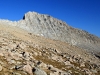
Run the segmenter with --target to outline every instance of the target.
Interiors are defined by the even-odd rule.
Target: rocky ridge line
[[[0,75],[100,75],[100,58],[91,53],[87,52],[87,51],[76,46],[71,45],[68,43],[57,40],[54,40],[46,38],[42,37],[44,36],[39,36],[32,34],[34,33],[26,32],[28,31],[21,29],[23,28],[19,28],[16,26],[9,26],[11,25],[9,24],[14,22],[3,22],[0,25]],[[14,23],[18,23],[19,22],[15,22]],[[25,23],[24,21],[23,23]]]
[[[88,32],[81,30],[73,28],[68,25],[64,22],[55,18],[52,17],[48,15],[41,14],[34,12],[29,12],[25,14],[23,18],[24,19],[17,22],[16,21],[14,22],[6,20],[0,20],[0,23],[8,24],[9,25],[18,27],[26,30],[30,32],[31,33],[36,34],[34,35],[44,36],[44,37],[56,40],[58,40],[69,43],[73,45],[75,45],[81,48],[86,49],[92,52],[92,51],[97,52],[95,51],[100,52],[100,38],[97,37],[93,35],[88,33]]]

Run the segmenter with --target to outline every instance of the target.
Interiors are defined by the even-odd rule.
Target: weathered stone
[[[13,65],[8,68],[11,70],[15,69],[15,65]]]
[[[68,61],[64,62],[65,64],[66,65],[73,65]]]
[[[9,63],[12,64],[16,64],[16,61],[14,60],[10,60]]]
[[[40,63],[39,67],[41,67],[45,69],[47,69],[47,64],[46,64],[42,62],[43,63]]]
[[[23,70],[23,65],[16,65],[15,68],[15,70]]]
[[[35,66],[32,70],[35,75],[47,75],[46,72],[36,67]]]
[[[34,55],[37,56],[39,54],[36,52],[34,52]]]
[[[20,55],[19,57],[19,53],[16,53],[12,55],[12,58],[16,60],[21,60]]]
[[[57,61],[58,60],[58,56],[54,55],[52,57],[53,60]]]
[[[85,67],[85,63],[80,63],[80,67]]]
[[[23,42],[19,44],[19,47],[22,49],[26,48],[25,42],[24,44]]]
[[[70,73],[66,72],[61,72],[60,75],[72,75]]]
[[[30,54],[27,52],[22,52],[22,55],[25,60],[30,60]]]
[[[3,69],[1,65],[0,66],[0,71],[2,71],[2,69]]]
[[[26,65],[24,65],[23,70],[27,72],[28,74],[33,75],[32,71],[32,67],[28,64]]]
[[[13,43],[11,44],[9,44],[8,46],[12,51],[12,49],[16,49],[17,45]]]

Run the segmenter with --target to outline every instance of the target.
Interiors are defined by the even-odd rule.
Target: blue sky
[[[48,14],[54,17],[64,21],[71,26],[77,28],[88,31],[89,32],[92,34],[94,34],[98,36],[99,38],[100,36],[100,0],[0,0],[0,18],[3,19],[15,20],[17,21],[21,19],[22,19],[23,15],[27,12],[29,11],[33,11],[44,14]]]

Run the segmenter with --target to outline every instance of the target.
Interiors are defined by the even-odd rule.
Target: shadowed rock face
[[[11,25],[19,27],[28,31],[32,33],[37,35],[44,36],[44,37],[56,40],[58,40],[69,43],[73,45],[75,45],[79,47],[84,49],[88,49],[90,51],[100,51],[100,38],[97,37],[93,35],[88,33],[88,32],[74,28],[73,28],[69,26],[64,22],[55,18],[52,17],[48,15],[41,14],[34,12],[29,12],[25,14],[23,18],[24,19],[17,22],[9,22],[9,25]]]

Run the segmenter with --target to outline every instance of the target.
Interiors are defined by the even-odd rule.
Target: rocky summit
[[[52,17],[48,15],[40,14],[36,12],[29,12],[24,15],[22,20],[15,22],[14,22],[7,20],[1,20],[0,23],[6,24],[9,25],[18,27],[28,31],[29,32],[35,34],[35,35],[44,36],[44,37],[56,40],[60,40],[61,41],[66,42],[79,47],[84,49],[88,49],[87,50],[96,52],[97,50],[97,52],[100,51],[100,38],[99,38],[94,35],[90,34],[86,31],[77,29],[72,27],[68,25],[64,22],[55,18]]]
[[[74,28],[70,26],[64,22],[53,17],[48,15],[40,14],[36,12],[29,12],[25,14],[21,20],[17,21],[12,21],[1,19],[0,22],[0,75],[100,75],[100,38],[85,31]]]

